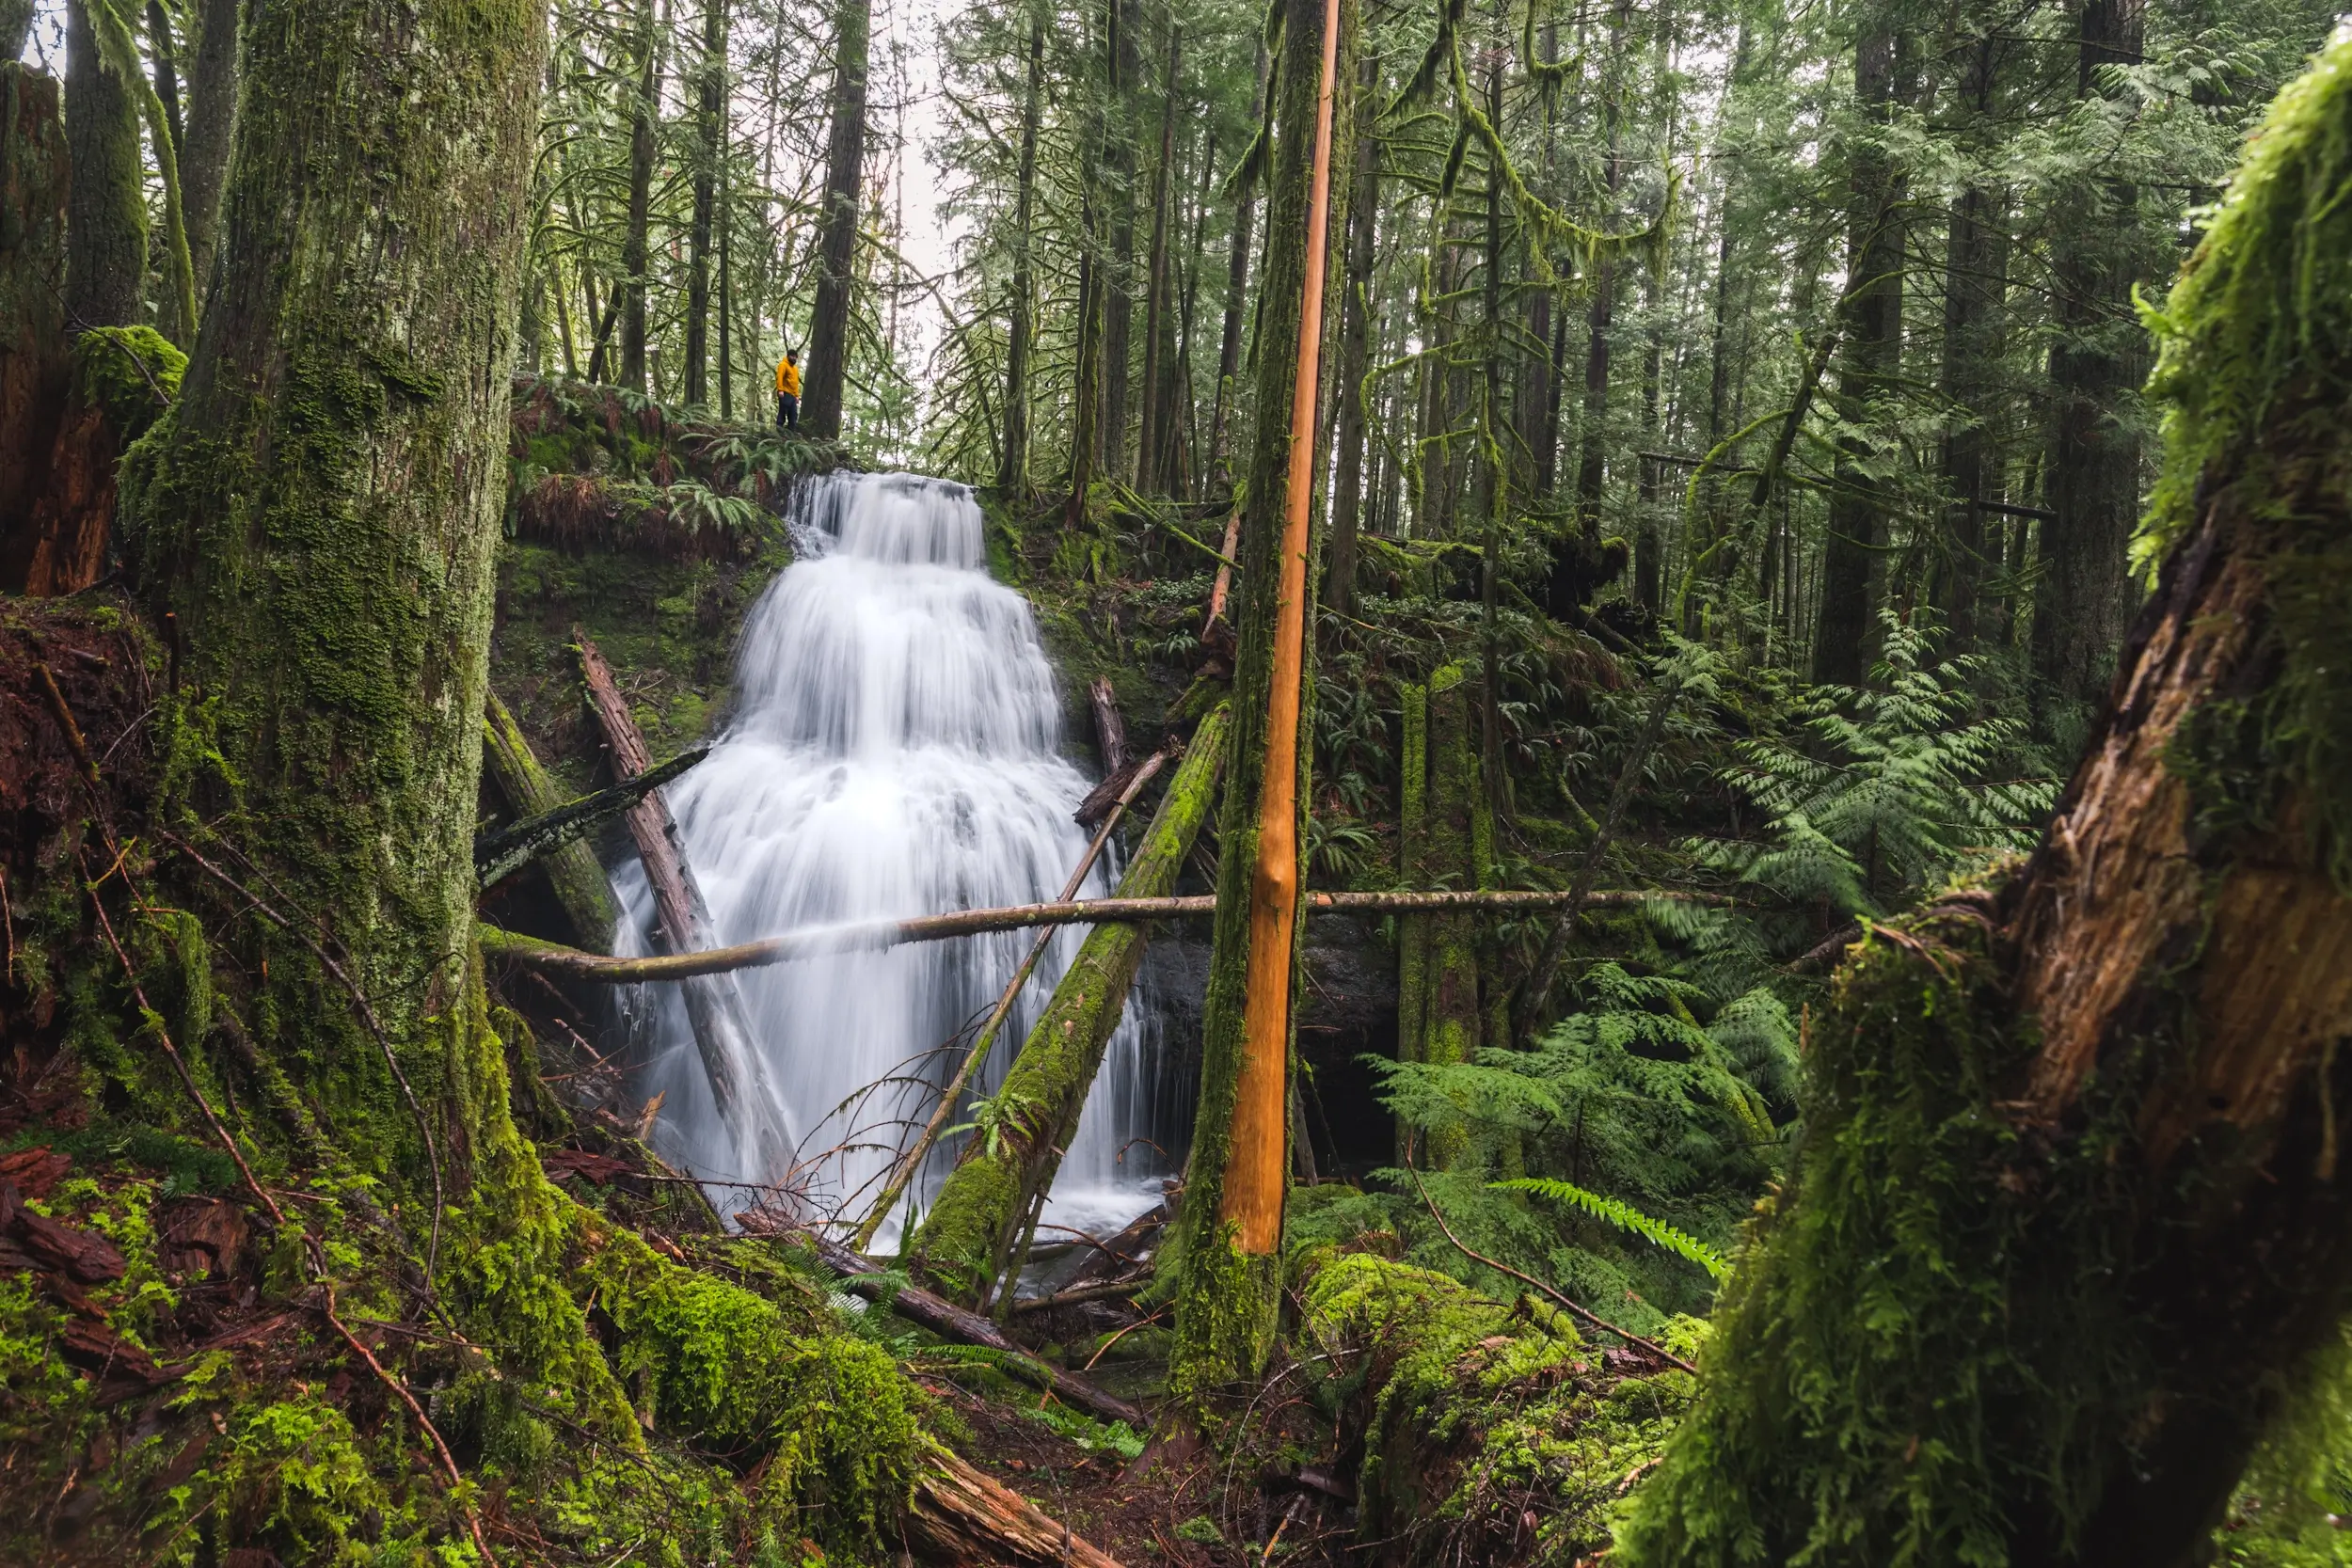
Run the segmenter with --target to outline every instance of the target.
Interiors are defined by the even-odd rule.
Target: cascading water
[[[1055,895],[1083,854],[1088,837],[1072,817],[1089,784],[1059,752],[1061,706],[1027,603],[985,572],[981,513],[966,488],[942,481],[896,474],[827,476],[798,487],[790,520],[798,556],[747,619],[739,659],[737,714],[706,759],[667,793],[721,942],[737,942],[818,924],[1038,901]],[[751,1033],[784,1101],[818,1198],[860,1212],[905,1132],[886,1119],[927,1115],[931,1092],[859,1092],[896,1074],[943,1083],[953,1058],[941,1051],[991,1006],[1035,936],[1018,931],[866,953],[844,953],[742,974]],[[1151,1132],[1152,1093],[1143,1060],[1149,1000],[1139,990],[1112,1042],[1047,1208],[1047,1222],[1085,1229],[1120,1223],[1155,1199],[1162,1164],[1132,1137]],[[714,1103],[675,987],[644,989],[633,1001],[650,1045],[644,1093],[665,1096],[655,1141],[666,1155],[712,1182],[751,1180]],[[1001,1037],[984,1084],[992,1087],[1083,937],[1068,928],[1057,936]],[[614,878],[625,910],[622,949],[644,951],[652,902],[633,858]],[[1081,895],[1108,892],[1099,865]],[[945,1171],[936,1156],[917,1201]]]

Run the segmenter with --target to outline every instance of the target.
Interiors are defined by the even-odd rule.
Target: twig
[[[434,1185],[435,1202],[431,1224],[425,1275],[428,1293],[437,1266],[437,1250],[445,1192],[437,1144],[420,1102],[400,1066],[389,1037],[360,988],[325,948],[219,866],[215,865],[189,843],[165,829],[159,833],[202,870],[248,902],[253,911],[304,944],[351,996],[366,1028],[378,1044],[391,1074],[411,1111],[425,1147]]]
[[[1475,1261],[1508,1275],[1544,1293],[1570,1313],[1692,1375],[1697,1375],[1698,1368],[1654,1342],[1608,1323],[1549,1285],[1502,1262],[1478,1253],[1460,1241],[1432,1199],[1416,1167],[1406,1164],[1423,1202],[1444,1236],[1454,1248]]]
[[[1156,1308],[1149,1315],[1118,1330],[1099,1347],[1082,1370],[1089,1371],[1107,1351],[1128,1334],[1155,1321],[1165,1314],[1166,1307]]]
[[[393,1376],[336,1314],[333,1286],[325,1280],[319,1281],[324,1296],[322,1310],[328,1323],[389,1389],[402,1400],[429,1439],[451,1481],[453,1498],[466,1516],[474,1542],[484,1558],[496,1568],[498,1560],[485,1538],[481,1519],[463,1494],[464,1479],[443,1437],[412,1392],[398,1379]]]
[[[99,770],[76,721],[49,666],[44,662],[37,662],[34,667],[53,713],[81,770],[86,783],[94,789],[101,784]]]

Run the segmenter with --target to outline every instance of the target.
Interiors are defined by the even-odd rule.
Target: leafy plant
[[[1728,1261],[1722,1253],[1674,1227],[1649,1217],[1629,1205],[1566,1181],[1549,1178],[1516,1178],[1490,1184],[1499,1190],[1531,1192],[1581,1210],[1602,1221],[1643,1237],[1705,1269],[1712,1276],[1720,1279],[1728,1270]]]

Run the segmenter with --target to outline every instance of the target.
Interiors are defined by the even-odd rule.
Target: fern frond
[[[1728,1262],[1721,1253],[1677,1228],[1651,1217],[1616,1199],[1595,1193],[1565,1180],[1529,1176],[1489,1183],[1497,1189],[1530,1192],[1583,1211],[1593,1217],[1640,1236],[1706,1270],[1712,1276],[1719,1279],[1728,1271]]]

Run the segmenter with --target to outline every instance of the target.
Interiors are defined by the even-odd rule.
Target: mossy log
[[[69,171],[57,82],[16,60],[0,37],[0,586],[21,584],[31,512],[45,486],[52,446],[72,371],[61,286],[66,260],[65,221]]]
[[[576,838],[548,851],[543,859],[548,880],[582,947],[608,954],[620,914],[604,872],[592,848]],[[487,698],[485,713],[485,761],[510,806],[520,816],[532,817],[555,811],[566,802],[566,795],[548,774],[502,701],[492,691]]]
[[[1080,1538],[1016,1493],[957,1456],[942,1452],[918,1481],[904,1522],[908,1536],[922,1547],[924,1561],[1015,1565],[1019,1568],[1120,1568],[1118,1561]]]
[[[2352,1308],[2352,1224],[2339,1132],[2352,1117],[2352,1064],[2339,1049],[2352,1010],[2352,742],[2344,673],[2352,653],[2352,42],[2338,42],[2280,100],[2159,320],[2168,459],[2143,540],[2165,560],[2088,752],[2038,852],[2003,883],[1867,935],[1809,1022],[1803,1141],[1786,1189],[1765,1205],[1724,1298],[1694,1418],[1677,1436],[1621,1541],[1625,1564],[2010,1562],[2179,1568],[2211,1560],[2212,1533],[2254,1448]]]
[[[1150,936],[1147,925],[1099,925],[1090,932],[1031,1030],[993,1101],[993,1134],[973,1137],[933,1201],[907,1254],[913,1268],[960,1300],[975,1303],[1004,1270],[1031,1206],[1049,1189],[1125,1004]],[[1223,759],[1228,710],[1219,707],[1201,723],[1119,885],[1118,897],[1157,897],[1173,885],[1206,817]]]

